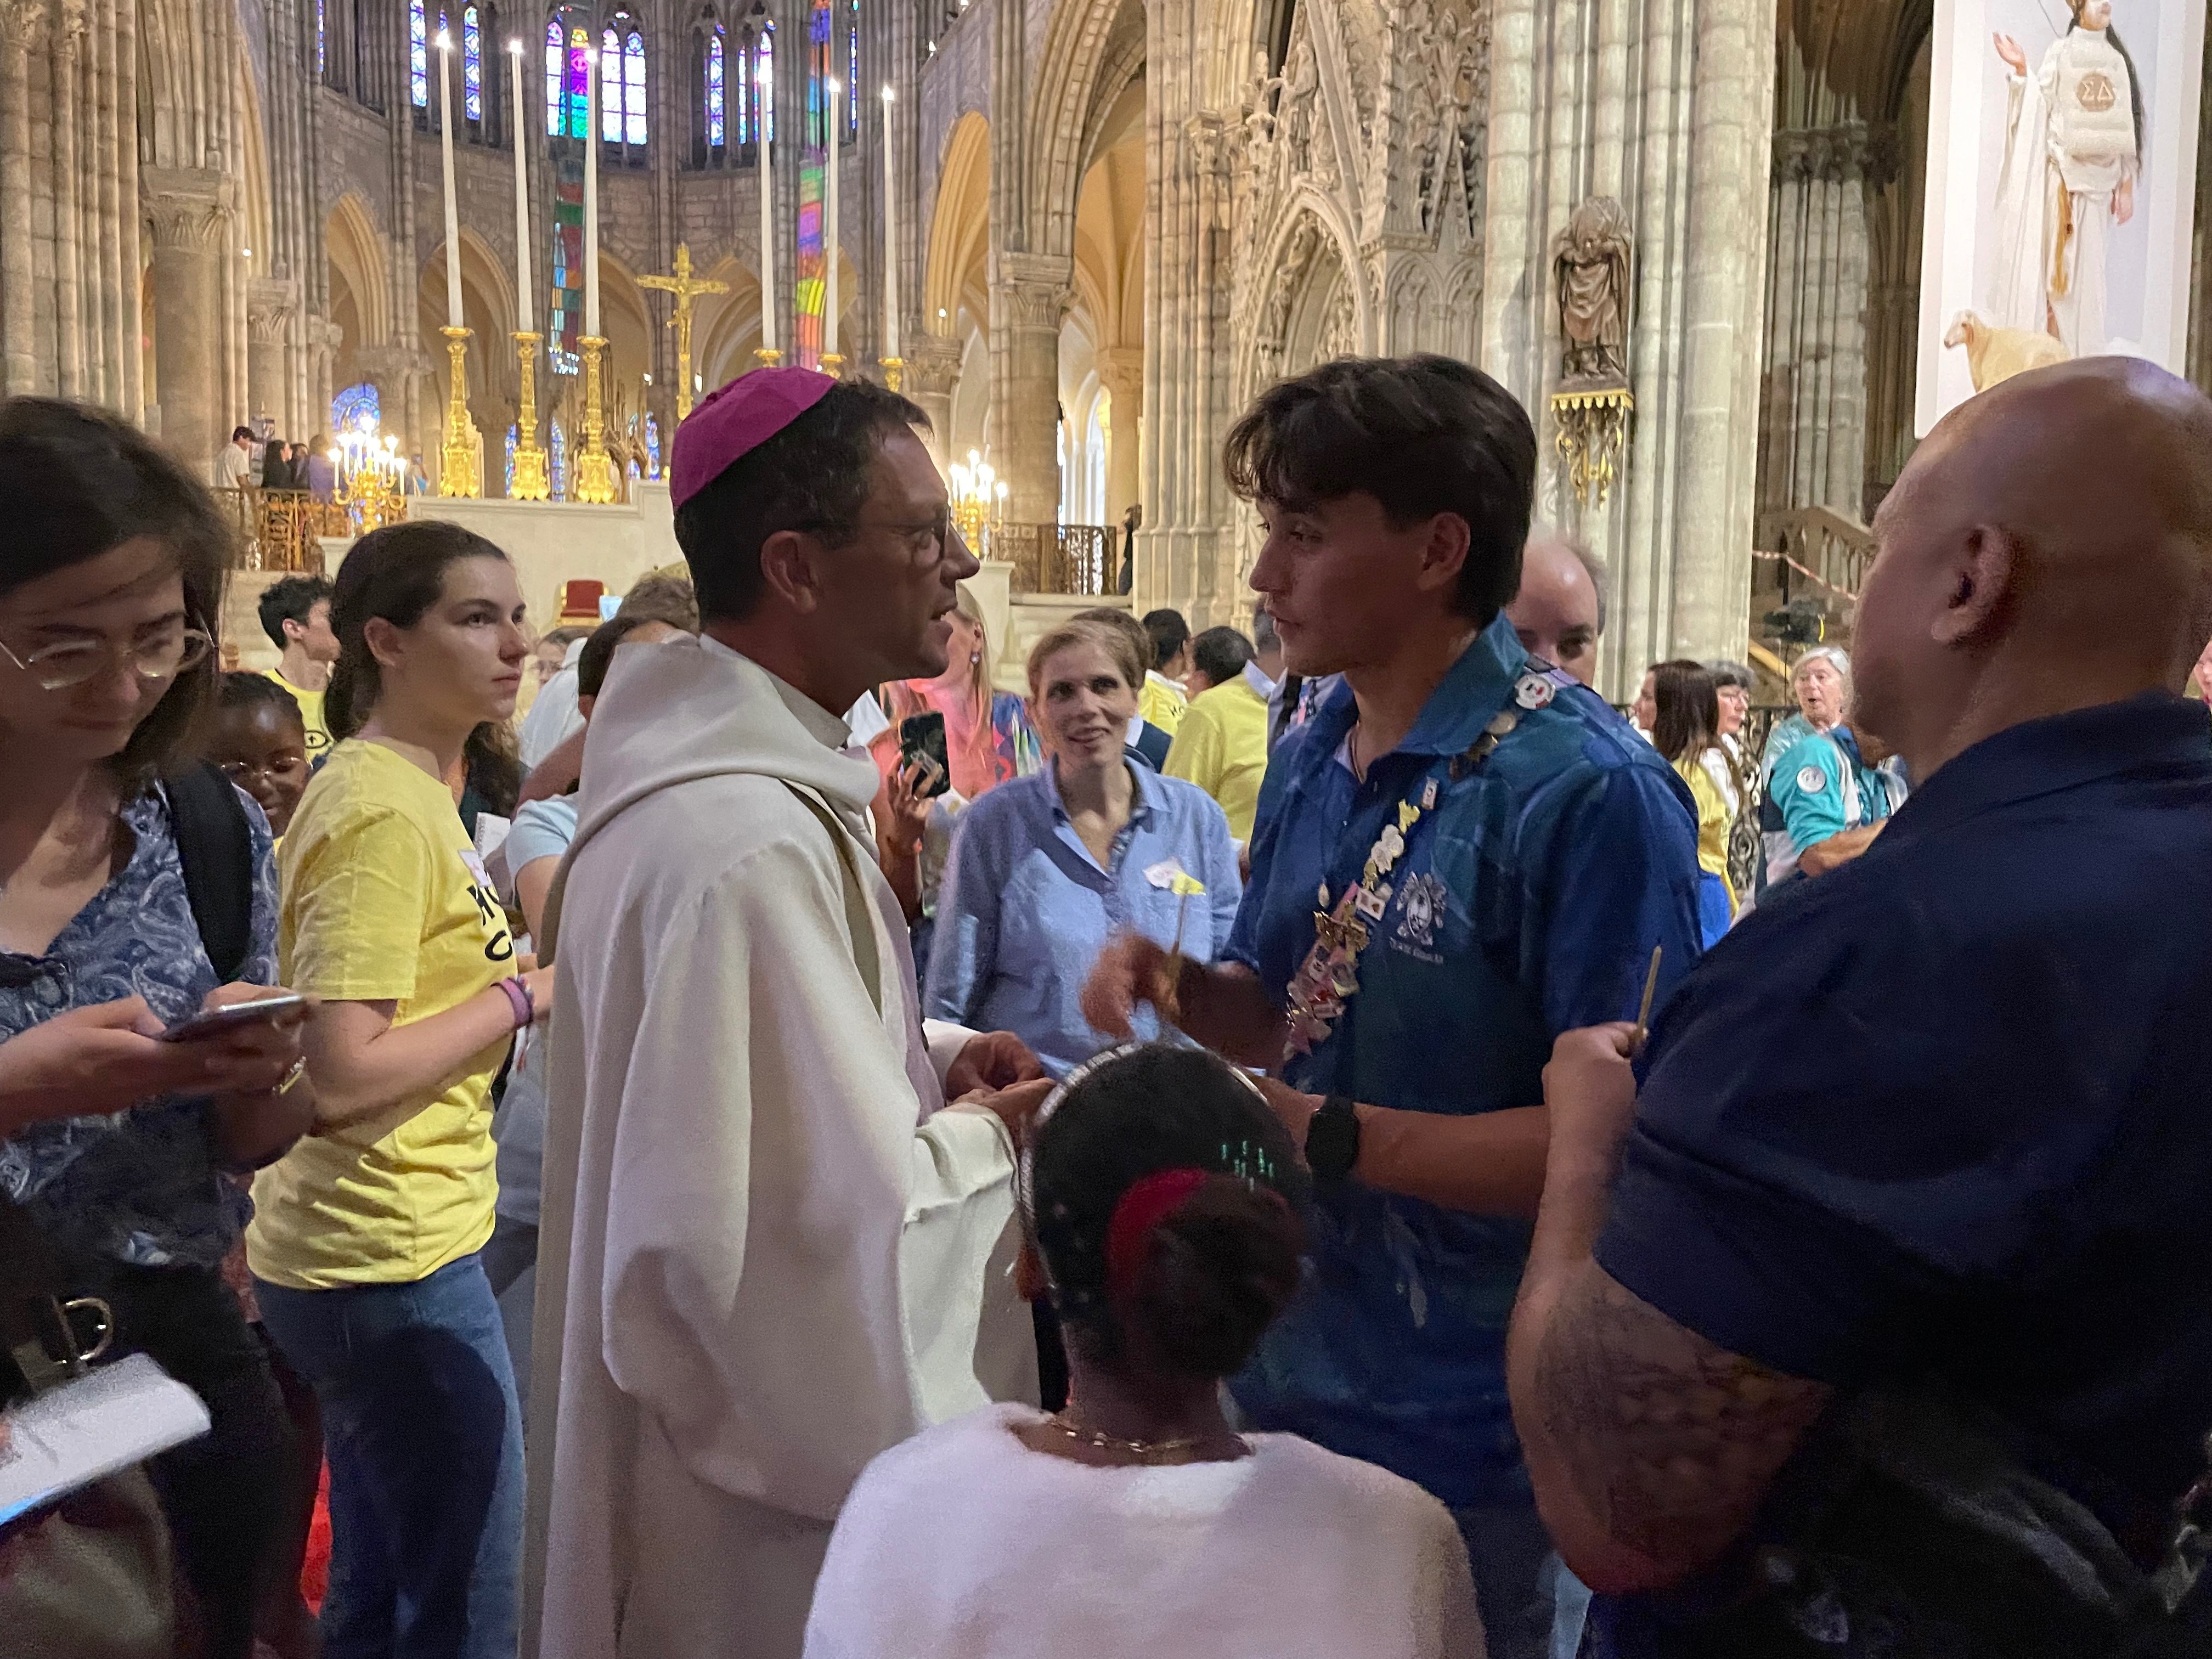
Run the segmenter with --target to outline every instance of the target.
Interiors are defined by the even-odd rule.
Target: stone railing
[[[319,501],[307,491],[267,490],[258,489],[218,489],[215,493],[219,506],[236,531],[241,552],[240,568],[292,573],[322,574],[323,560],[319,543],[320,537],[349,537],[355,531],[347,506],[338,502]]]
[[[1116,532],[1103,526],[1003,524],[988,529],[982,556],[1006,562],[1011,567],[1010,584],[1012,592],[1100,598],[1119,592]]]
[[[1876,549],[1873,531],[1848,516],[1825,507],[1809,506],[1771,512],[1761,519],[1756,540],[1759,558],[1777,563],[1776,577],[1785,599],[1796,596],[1819,600],[1832,606],[1848,607],[1856,598]]]

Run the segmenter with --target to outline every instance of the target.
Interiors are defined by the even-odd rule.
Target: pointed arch
[[[386,245],[360,197],[349,191],[333,207],[325,220],[325,241],[332,289],[343,287],[351,296],[362,338],[347,343],[356,347],[380,345],[390,341],[392,320]]]
[[[961,117],[948,137],[929,225],[924,282],[924,327],[929,332],[950,334],[971,283],[977,278],[988,253],[991,193],[991,142],[989,120],[972,110]]]

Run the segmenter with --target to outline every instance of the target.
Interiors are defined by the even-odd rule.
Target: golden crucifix
[[[678,422],[688,416],[694,404],[692,361],[692,302],[695,296],[729,292],[729,284],[720,281],[696,279],[687,242],[678,246],[672,276],[647,275],[637,279],[642,287],[672,293],[676,301],[670,322],[677,330],[678,368],[676,409]]]

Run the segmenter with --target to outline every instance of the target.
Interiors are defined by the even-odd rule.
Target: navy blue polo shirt
[[[1978,744],[1929,777],[1858,860],[1776,893],[1706,957],[1655,1026],[1646,1079],[1596,1260],[1636,1295],[1723,1348],[1840,1389],[1936,1381],[1996,1413],[2027,1462],[2123,1533],[2164,1512],[2204,1466],[2201,1439],[2212,1425],[2212,750],[2203,705],[2158,694],[2020,725]]]
[[[1404,801],[1420,805],[1432,780],[1437,797],[1411,829],[1391,877],[1391,897],[1358,962],[1358,989],[1326,1039],[1285,1068],[1295,1087],[1397,1109],[1464,1115],[1540,1103],[1542,1068],[1559,1030],[1634,1016],[1654,945],[1663,945],[1662,987],[1681,977],[1698,954],[1696,818],[1686,787],[1670,767],[1594,693],[1554,672],[1542,679],[1551,702],[1527,710],[1480,765],[1453,770],[1531,672],[1530,659],[1503,617],[1473,642],[1430,699],[1406,740],[1357,781],[1339,755],[1357,713],[1350,688],[1341,687],[1274,750],[1259,802],[1246,890],[1225,957],[1253,967],[1279,1007],[1313,941],[1319,888],[1339,898]],[[1242,1408],[1262,1427],[1291,1431],[1410,1477],[1455,1507],[1526,1501],[1528,1491],[1504,1393],[1503,1337],[1529,1243],[1526,1223],[1457,1213],[1350,1183],[1317,1202],[1308,1285],[1231,1388]]]

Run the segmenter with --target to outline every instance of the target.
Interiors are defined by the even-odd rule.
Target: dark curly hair
[[[222,587],[236,544],[210,491],[139,431],[118,417],[84,404],[21,396],[0,402],[0,493],[10,516],[9,535],[0,538],[0,594],[102,555],[139,538],[153,538],[168,550],[180,574],[188,621],[216,642],[204,660],[179,675],[109,765],[121,778],[137,784],[168,769],[196,751],[199,728],[214,703],[219,678]]]
[[[733,463],[678,507],[675,516],[676,536],[690,568],[700,615],[705,620],[742,621],[756,608],[763,592],[762,549],[771,537],[787,531],[809,531],[833,548],[849,544],[873,485],[873,465],[885,441],[900,431],[930,424],[923,410],[905,398],[866,380],[842,380],[784,428]]]
[[[1089,1359],[1109,1367],[1150,1366],[1183,1378],[1220,1379],[1238,1371],[1299,1285],[1307,1182],[1289,1135],[1250,1081],[1220,1057],[1200,1049],[1158,1042],[1118,1050],[1077,1073],[1034,1133],[1023,1188],[1024,1217],[1051,1279],[1053,1300],[1068,1337]],[[1119,1282],[1109,1269],[1109,1244],[1118,1208],[1133,1187],[1165,1171],[1191,1171],[1194,1189],[1140,1237],[1134,1269]]]
[[[1401,528],[1444,512],[1459,515],[1469,526],[1470,542],[1454,596],[1455,611],[1483,627],[1517,593],[1533,504],[1537,459],[1536,434],[1527,411],[1498,380],[1463,362],[1431,354],[1397,358],[1342,358],[1268,388],[1236,423],[1224,443],[1224,468],[1231,489],[1243,500],[1271,503],[1294,513],[1362,492],[1377,500],[1392,525]]]

